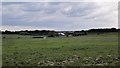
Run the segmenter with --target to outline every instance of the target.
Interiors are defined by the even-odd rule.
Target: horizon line
[[[53,31],[80,31],[85,30],[98,29],[112,29],[110,28],[120,29],[120,28],[113,27],[109,28],[111,27],[107,28],[93,28],[87,29],[75,30],[60,30],[48,29],[27,29],[15,30],[10,30],[8,29],[4,30],[0,30],[1,31],[24,31],[28,30],[29,31],[33,31],[37,30],[40,31],[44,30]]]

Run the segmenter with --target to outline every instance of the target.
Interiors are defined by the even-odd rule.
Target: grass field
[[[112,65],[110,66],[118,65],[119,58],[118,57],[118,37],[117,33],[105,33],[103,34],[98,35],[96,34],[91,34],[83,36],[71,37],[58,37],[42,39],[43,38],[32,38],[32,36],[13,35],[4,35],[2,36],[6,38],[3,38],[2,45],[3,53],[3,57],[2,62],[3,60],[3,66],[89,66],[94,65],[103,66]],[[18,38],[19,37],[21,38]]]

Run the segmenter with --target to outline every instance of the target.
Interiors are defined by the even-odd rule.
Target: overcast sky
[[[5,3],[5,1],[2,5],[2,30],[34,30],[39,29],[39,30],[43,29],[58,30],[81,30],[85,29],[100,28],[105,28],[118,27],[118,3],[116,2],[9,2]]]

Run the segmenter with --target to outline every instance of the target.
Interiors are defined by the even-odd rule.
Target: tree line
[[[4,30],[6,31],[1,31],[2,34],[13,34],[26,35],[36,35],[34,36],[39,35],[46,35],[51,37],[58,36],[61,34],[59,33],[63,33],[67,36],[74,36],[87,35],[89,33],[95,33],[99,34],[107,32],[118,32],[119,30],[120,29],[112,28],[108,28],[110,29],[107,28],[105,29],[91,29],[87,30],[75,31],[56,31],[52,30],[54,31],[48,30],[37,30],[29,31],[31,30],[17,31],[12,31]]]

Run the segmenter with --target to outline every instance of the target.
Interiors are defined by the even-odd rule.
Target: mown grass
[[[118,59],[119,61],[118,54],[118,37],[117,33],[106,33],[98,35],[96,34],[92,34],[84,36],[72,37],[58,37],[42,39],[38,38],[32,38],[32,36],[11,35],[2,35],[6,38],[4,38],[2,43],[3,55],[3,66],[84,66],[99,65],[103,66],[112,65],[118,65]],[[18,38],[19,37],[21,38]]]

